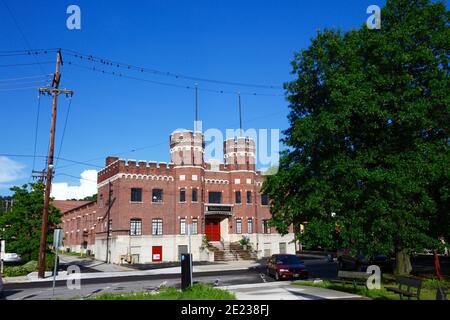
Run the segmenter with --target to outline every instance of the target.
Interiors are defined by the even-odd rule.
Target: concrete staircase
[[[256,260],[256,253],[250,250],[243,250],[241,246],[238,242],[233,243],[227,242],[211,241],[209,245],[208,249],[214,252],[214,261],[228,261],[251,260]]]

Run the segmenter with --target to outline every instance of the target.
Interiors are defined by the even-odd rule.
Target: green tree
[[[303,233],[296,235],[305,244],[325,246],[331,248],[350,248],[371,253],[380,252],[397,254],[397,273],[411,272],[410,253],[425,247],[437,248],[437,236],[450,237],[449,209],[450,153],[449,147],[450,103],[449,58],[450,47],[449,14],[444,3],[425,0],[388,0],[382,11],[381,30],[369,30],[365,25],[359,29],[346,32],[327,30],[317,33],[309,48],[296,54],[292,64],[295,80],[285,85],[291,110],[289,116],[290,126],[285,132],[283,141],[288,148],[282,154],[278,173],[266,180],[262,190],[271,197],[272,222],[280,232],[286,232],[289,225],[308,221]]]
[[[86,201],[97,201],[97,194],[93,194],[95,195],[85,197],[83,200]]]
[[[33,183],[28,186],[16,187],[11,189],[14,193],[12,197],[15,201],[11,211],[0,215],[0,238],[6,240],[6,248],[7,252],[13,252],[21,254],[25,261],[37,260],[39,251],[44,197],[44,192],[45,186],[41,183]],[[61,215],[58,209],[51,205],[49,207],[48,232],[47,242],[49,246],[53,241],[53,230],[61,221],[60,219]]]

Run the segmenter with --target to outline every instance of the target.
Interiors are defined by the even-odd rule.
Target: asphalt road
[[[61,299],[84,298],[103,293],[122,293],[138,291],[150,291],[154,290],[163,283],[167,286],[171,286],[180,287],[180,275],[153,275],[88,279],[82,280],[80,290],[70,290],[67,286],[66,281],[57,281],[53,297],[52,282],[42,283],[38,282],[19,284],[6,284],[4,288],[4,298],[8,300],[25,300],[29,299],[34,300],[52,299]],[[259,267],[247,270],[212,272],[195,273],[195,266],[194,269],[194,282],[198,282],[212,284],[218,280],[219,286],[233,286],[247,284],[253,284],[275,282],[272,278],[265,276],[265,267],[263,263]],[[337,267],[335,263],[331,263],[321,259],[313,259],[304,261],[312,277],[317,278],[317,277],[326,278],[333,277],[337,271]]]

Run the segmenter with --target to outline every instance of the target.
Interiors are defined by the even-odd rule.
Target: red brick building
[[[85,204],[65,212],[62,226],[65,232],[64,246],[75,251],[86,249],[94,253],[97,259],[119,263],[129,256],[140,263],[179,260],[179,255],[189,249],[188,225],[192,226],[191,242],[194,260],[213,260],[213,253],[203,246],[203,237],[224,250],[244,236],[249,237],[254,254],[259,257],[281,252],[294,253],[295,248],[293,232],[283,237],[267,226],[270,215],[267,197],[260,192],[264,176],[255,168],[255,144],[252,139],[244,138],[229,139],[224,142],[224,163],[204,162],[204,140],[202,132],[176,131],[170,137],[171,164],[120,159],[115,157],[107,157],[105,167],[98,174],[98,195],[97,202]]]

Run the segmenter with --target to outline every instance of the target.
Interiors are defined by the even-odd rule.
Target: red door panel
[[[205,234],[208,240],[211,241],[220,241],[220,222],[218,221],[208,221],[205,225]]]
[[[162,260],[162,246],[153,246],[152,249],[152,261],[155,262],[161,262]]]

